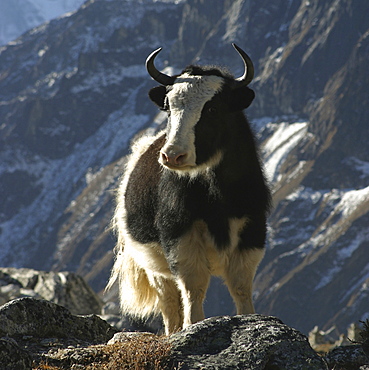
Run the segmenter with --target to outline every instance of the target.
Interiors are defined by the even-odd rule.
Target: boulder
[[[275,370],[282,369],[300,369],[319,370],[328,369],[324,360],[316,354],[309,344],[306,336],[284,324],[277,318],[254,314],[246,316],[226,316],[207,319],[193,325],[182,331],[171,336],[170,340],[172,347],[173,365],[181,364],[181,369],[241,369],[258,370],[271,369]]]
[[[64,307],[47,301],[31,298],[21,298],[12,301],[0,307],[0,337],[11,337],[28,336],[40,338],[74,338],[92,343],[104,343],[108,341],[117,330],[112,327],[107,323],[96,315],[78,316],[72,315],[70,311]]]
[[[326,359],[330,369],[350,370],[357,369],[363,370],[365,369],[369,369],[369,366],[365,367],[365,365],[369,365],[369,359],[366,355],[361,345],[350,345],[346,346],[342,346],[335,348],[327,354]]]
[[[46,272],[23,268],[18,269],[14,268],[0,268],[0,305],[16,298],[26,297],[41,298],[50,301],[68,308],[75,315],[101,314],[102,301],[92,289],[88,285],[81,276],[71,272]]]
[[[0,361],[0,365],[2,369],[13,370],[24,370],[32,368],[32,359],[30,354],[26,351],[18,346],[17,342],[11,338],[0,338]]]
[[[118,331],[96,315],[76,316],[64,307],[48,301],[28,297],[13,300],[0,307],[0,369],[16,370],[31,369],[33,360],[38,364],[42,361],[48,361],[49,355],[57,349],[61,351],[68,348],[87,348],[93,345],[104,344]]]

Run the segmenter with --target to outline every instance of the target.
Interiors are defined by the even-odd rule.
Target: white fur
[[[187,74],[183,74],[176,79],[171,90],[167,94],[170,110],[170,129],[168,134],[166,143],[162,149],[163,152],[173,155],[187,153],[186,166],[192,167],[196,166],[195,136],[194,127],[201,117],[201,113],[206,102],[210,101],[214,96],[221,89],[224,82],[223,77],[213,76],[195,76]]]

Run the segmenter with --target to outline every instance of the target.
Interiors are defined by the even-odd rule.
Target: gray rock
[[[105,303],[102,309],[102,315],[115,315],[119,316],[120,314],[120,307],[118,303],[110,301]]]
[[[15,340],[5,337],[0,339],[0,368],[8,370],[25,370],[32,369],[32,359],[29,353],[19,347]]]
[[[23,268],[19,269],[13,268],[0,268],[0,286],[2,285],[0,292],[0,303],[2,304],[13,299],[28,296],[44,299],[66,307],[74,314],[78,315],[93,314],[98,314],[101,312],[102,302],[95,292],[89,287],[82,277],[72,272],[46,272]]]
[[[326,355],[326,360],[330,368],[334,368],[342,370],[362,369],[365,369],[365,367],[360,367],[364,365],[369,365],[369,359],[364,352],[361,345],[351,345],[349,346],[344,346],[338,347],[329,352],[327,356]]]
[[[154,344],[158,341],[169,341],[172,347],[168,368],[193,369],[235,369],[262,370],[296,369],[321,370],[328,369],[366,369],[367,359],[360,346],[341,347],[333,351],[324,358],[318,356],[310,346],[305,336],[298,331],[289,327],[276,318],[259,315],[214,317],[195,324],[184,330],[169,337],[161,337],[151,333],[137,333],[127,332],[121,333],[96,315],[80,316],[73,315],[66,308],[50,302],[33,298],[20,298],[12,301],[0,307],[0,369],[32,369],[32,363],[39,364],[42,360],[52,365],[70,368],[83,368],[102,359],[109,361],[115,359],[114,346],[133,338],[144,338],[146,343],[151,336]]]
[[[68,309],[48,301],[31,298],[20,298],[12,301],[0,307],[0,337],[5,336],[11,337],[24,336],[32,336],[40,338],[74,338],[86,341],[90,343],[106,343],[114,334],[117,330],[112,327],[107,323],[96,315],[80,316],[72,315]]]
[[[271,369],[275,370],[282,369],[292,370],[296,369],[318,370],[327,369],[327,365],[322,358],[318,356],[310,346],[306,337],[298,331],[289,327],[276,318],[254,314],[246,316],[229,316],[210,318],[195,324],[184,330],[171,336],[170,341],[172,345],[173,365],[182,364],[181,369],[241,369],[258,370]]]
[[[114,334],[113,338],[109,340],[108,344],[123,343],[127,341],[127,339],[138,337],[139,338],[145,337],[150,338],[154,338],[157,336],[156,335],[150,332],[119,332]]]
[[[2,287],[10,284],[14,284],[19,286],[20,287],[22,286],[20,282],[13,278],[7,273],[3,270],[5,269],[0,269],[0,287]]]

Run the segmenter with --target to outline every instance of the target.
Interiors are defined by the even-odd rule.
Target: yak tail
[[[119,292],[121,312],[135,318],[146,319],[154,314],[155,315],[160,313],[158,306],[158,298],[156,290],[151,285],[144,269],[140,267],[128,253],[124,253],[124,248],[119,248],[109,281],[106,289],[110,289],[115,282],[117,281],[119,285]]]

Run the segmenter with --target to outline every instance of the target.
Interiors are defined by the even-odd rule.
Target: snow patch
[[[269,126],[273,126],[274,132],[264,145],[263,150],[263,155],[265,163],[266,172],[269,182],[277,182],[282,176],[279,172],[280,167],[288,155],[304,137],[307,131],[308,122],[299,122],[293,123],[283,122],[276,124],[270,123]]]
[[[309,203],[313,204],[317,204],[322,198],[322,196],[324,196],[325,191],[316,191],[310,188],[302,186],[300,186],[300,187],[286,197],[286,200],[292,201],[292,202],[297,200],[300,199],[305,200],[309,200]]]
[[[359,190],[355,190],[347,191],[343,196],[340,202],[337,207],[338,208],[336,209],[341,211],[343,217],[347,217],[353,213],[361,204],[365,202],[369,202],[369,186],[367,187]]]
[[[92,91],[100,92],[102,88],[115,84],[120,84],[123,79],[128,78],[136,78],[147,77],[147,72],[143,65],[134,65],[124,68],[118,65],[117,68],[108,70],[101,70],[89,76],[84,80],[82,84],[78,85],[72,87],[71,92],[77,94],[87,90]]]

